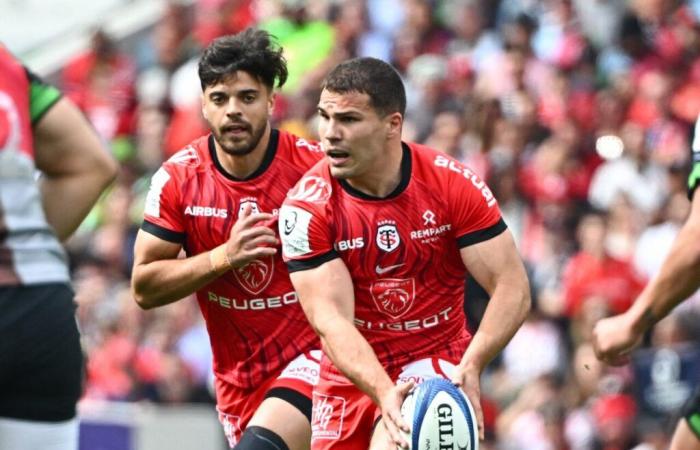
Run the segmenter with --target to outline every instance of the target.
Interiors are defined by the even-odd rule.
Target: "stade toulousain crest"
[[[415,283],[413,278],[407,279],[398,279],[388,278],[386,279],[380,279],[374,282],[370,287],[370,291],[376,306],[380,311],[394,319],[398,319],[411,308],[415,295]]]
[[[391,252],[399,246],[401,241],[399,233],[395,224],[393,221],[384,221],[380,222],[377,230],[376,241],[377,246],[382,250],[386,252]]]

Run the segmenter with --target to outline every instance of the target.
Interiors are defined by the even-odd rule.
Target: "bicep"
[[[33,131],[36,164],[38,169],[50,176],[57,176],[88,172],[104,167],[115,168],[115,164],[97,134],[84,116],[72,102],[64,97],[59,100],[36,124]]]
[[[157,261],[177,258],[182,248],[180,244],[167,241],[140,229],[137,234],[134,246],[134,265],[135,267]]]
[[[323,324],[330,324],[339,318],[351,321],[354,317],[354,295],[351,277],[343,261],[338,257],[322,264],[315,268],[290,273],[290,277],[305,313],[315,329],[323,328]]]
[[[505,231],[494,237],[485,241],[463,247],[460,251],[461,258],[466,268],[478,283],[491,294],[492,294],[500,280],[514,280],[526,278],[525,270],[510,231],[506,229]]]

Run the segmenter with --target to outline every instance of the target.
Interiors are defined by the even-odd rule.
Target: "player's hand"
[[[409,425],[405,422],[401,414],[401,407],[405,398],[414,385],[413,381],[395,385],[389,390],[384,395],[380,400],[380,406],[382,414],[382,420],[393,443],[401,448],[408,448],[408,443],[404,437],[404,433],[408,433],[410,429]]]
[[[626,314],[622,314],[615,316],[599,320],[594,327],[592,337],[594,351],[599,360],[611,365],[622,365],[628,363],[630,359],[629,354],[641,341],[642,337],[642,333],[636,332],[630,319]]]
[[[463,365],[461,364],[456,367],[451,380],[455,385],[459,386],[466,395],[470,402],[473,408],[477,418],[479,437],[480,440],[484,441],[484,423],[483,414],[480,401],[480,373],[479,369],[472,365]]]
[[[250,206],[246,204],[237,221],[232,227],[229,239],[226,245],[227,258],[233,268],[240,268],[257,259],[275,254],[278,243],[274,230],[261,222],[266,222],[271,223],[274,216],[268,213],[258,213],[252,214]]]

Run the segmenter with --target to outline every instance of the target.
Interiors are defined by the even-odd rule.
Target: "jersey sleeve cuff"
[[[141,229],[155,236],[167,241],[174,243],[180,244],[184,244],[185,238],[185,233],[173,231],[148,221],[149,220],[144,220],[141,226]]]
[[[291,260],[286,262],[287,267],[289,272],[290,273],[312,269],[320,266],[325,263],[334,259],[338,258],[339,256],[335,250],[332,250],[328,252],[308,259],[302,260]]]
[[[457,238],[457,241],[459,248],[463,248],[472,245],[488,240],[499,235],[507,229],[507,225],[502,218],[499,218],[498,222],[491,226],[484,229],[479,230],[467,233]]]

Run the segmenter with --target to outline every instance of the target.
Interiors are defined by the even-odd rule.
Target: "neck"
[[[269,122],[260,140],[252,152],[245,155],[233,155],[226,152],[222,149],[218,141],[214,140],[217,156],[222,167],[231,175],[236,178],[242,179],[246,178],[255,172],[261,165],[265,156],[270,139],[271,131],[271,127]]]
[[[371,196],[380,198],[387,197],[397,188],[401,181],[402,177],[401,169],[403,152],[401,141],[397,140],[396,142],[391,142],[382,156],[376,160],[370,169],[364,174],[346,180],[350,186],[359,191]]]

